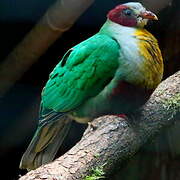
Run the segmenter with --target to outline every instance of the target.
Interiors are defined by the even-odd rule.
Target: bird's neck
[[[136,30],[138,28],[132,27],[123,26],[112,21],[108,19],[107,20],[100,30],[100,33],[104,33],[111,36],[116,39],[123,37],[126,38],[124,37],[132,36]]]
[[[148,51],[148,47],[153,47],[158,52],[159,52],[159,48],[156,40],[153,35],[144,29],[142,28],[132,27],[128,27],[120,25],[109,20],[108,19],[99,32],[110,36],[114,39],[119,43],[120,49],[119,54],[120,52],[119,61],[120,65],[118,70],[119,72],[119,77],[123,76],[126,77],[125,81],[138,85],[146,86],[146,88],[151,89],[155,88],[159,83],[162,77],[162,63],[161,54],[160,54],[156,56],[160,56],[160,62],[151,61],[153,60],[151,52]],[[153,48],[152,51],[154,51]]]

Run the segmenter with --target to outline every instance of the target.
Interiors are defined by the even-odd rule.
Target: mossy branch
[[[163,128],[171,125],[177,121],[180,116],[180,71],[161,83],[144,106],[138,111],[134,118],[124,119],[114,116],[104,116],[94,120],[91,125],[89,125],[82,138],[74,147],[62,156],[51,163],[44,165],[39,168],[28,173],[24,176],[19,179],[21,180],[29,180],[51,179],[53,178],[57,180],[64,179],[68,180],[87,179],[95,179],[102,178],[110,174],[126,160],[133,156],[140,148],[148,140],[160,132]]]

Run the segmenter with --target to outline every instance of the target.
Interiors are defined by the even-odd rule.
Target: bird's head
[[[124,26],[131,27],[143,27],[147,24],[148,20],[158,20],[157,16],[153,13],[151,11],[147,11],[142,5],[141,3],[135,2],[130,2],[128,3],[127,3],[120,5],[117,6],[113,9],[107,14],[108,19],[114,22]]]

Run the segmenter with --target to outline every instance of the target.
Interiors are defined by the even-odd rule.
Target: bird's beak
[[[140,17],[144,18],[142,19],[154,20],[158,20],[158,18],[155,14],[150,11],[145,11],[140,13]]]

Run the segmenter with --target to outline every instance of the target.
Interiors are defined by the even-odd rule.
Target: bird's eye
[[[132,10],[128,9],[126,9],[122,12],[127,16],[131,16],[132,14]]]

